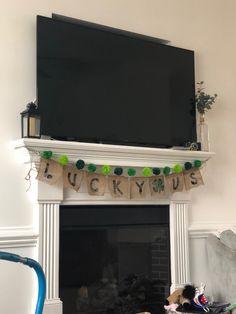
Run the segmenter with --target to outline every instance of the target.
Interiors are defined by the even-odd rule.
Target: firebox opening
[[[60,297],[63,302],[63,314],[133,314],[146,311],[156,314],[164,313],[163,306],[165,298],[170,293],[170,250],[169,227],[169,206],[165,205],[128,205],[112,206],[105,205],[101,206],[60,206],[60,244],[59,285]]]

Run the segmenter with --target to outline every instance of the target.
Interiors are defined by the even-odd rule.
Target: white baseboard
[[[44,305],[43,314],[62,314],[63,310],[62,305],[62,303],[60,299],[54,299],[52,300],[46,300]]]

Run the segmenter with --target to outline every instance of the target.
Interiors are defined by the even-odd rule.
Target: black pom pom
[[[195,287],[191,285],[186,285],[184,288],[183,292],[182,294],[184,298],[191,300],[194,298],[195,294]]]

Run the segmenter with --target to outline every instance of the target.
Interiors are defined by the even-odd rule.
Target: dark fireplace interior
[[[169,227],[169,206],[163,205],[132,205],[106,206],[60,206],[60,254],[59,277],[60,298],[63,302],[63,314],[133,314],[146,311],[156,314],[164,313],[164,299],[169,295],[170,281],[170,250]]]

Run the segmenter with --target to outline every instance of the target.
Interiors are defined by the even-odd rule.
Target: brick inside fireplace
[[[124,313],[128,314],[148,311],[154,314],[163,312],[163,302],[170,292],[170,243],[169,220],[169,205],[105,205],[99,206],[91,205],[89,206],[60,206],[60,235],[59,274],[59,291],[60,297],[63,302],[63,314],[117,314]]]

